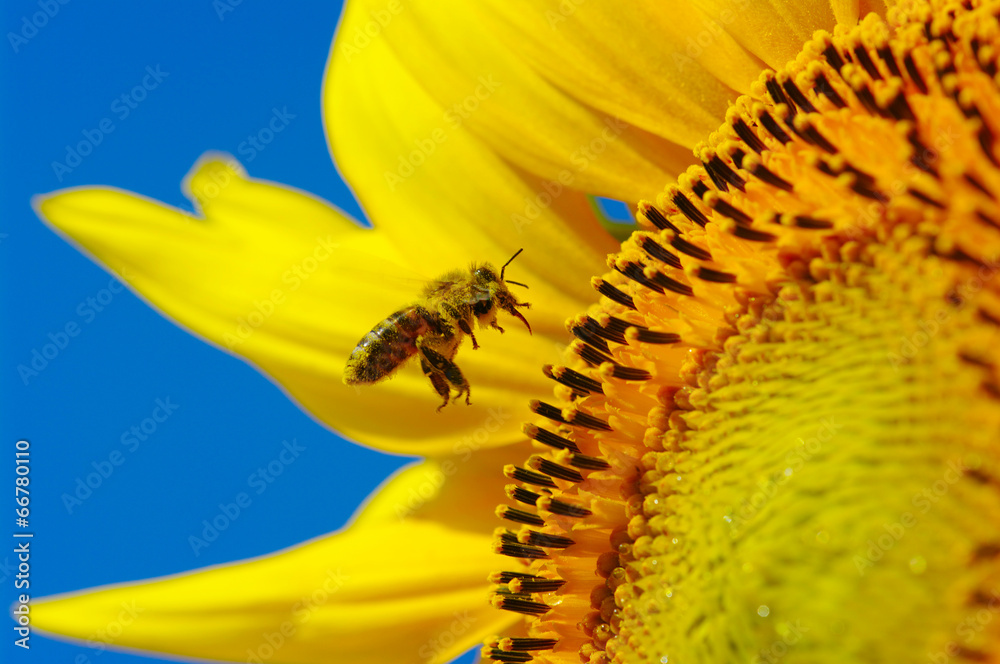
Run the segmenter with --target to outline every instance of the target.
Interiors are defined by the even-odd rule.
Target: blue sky
[[[7,503],[0,532],[0,600],[8,606],[21,591],[15,589],[13,489],[16,440],[30,440],[30,527],[33,534],[29,593],[33,597],[167,574],[270,552],[342,527],[360,501],[405,460],[349,445],[302,413],[267,379],[242,362],[194,338],[146,306],[111,276],[42,224],[29,205],[31,195],[95,183],[114,185],[190,210],[180,188],[181,179],[203,151],[220,150],[236,154],[252,176],[279,181],[313,192],[359,217],[362,213],[330,160],[320,124],[320,87],[328,50],[340,12],[339,2],[275,4],[232,0],[176,0],[170,3],[111,3],[58,0],[11,1],[3,3],[3,174],[0,261],[3,270],[0,450]],[[117,664],[160,661],[31,636],[30,652],[14,646],[10,624],[0,646],[3,661]],[[240,492],[248,492],[253,501],[210,546],[194,551],[190,539]],[[276,460],[286,442],[304,449],[271,483],[251,484],[252,476]],[[279,112],[288,122],[261,151],[248,143]]]

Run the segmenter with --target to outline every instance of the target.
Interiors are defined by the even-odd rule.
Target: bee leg
[[[479,345],[474,335],[473,329],[471,325],[467,320],[459,318],[457,321],[457,323],[462,332],[470,336],[472,340],[473,346],[473,350],[479,349]]]
[[[436,351],[423,345],[419,340],[416,347],[421,354],[422,367],[425,360],[432,372],[428,376],[435,376],[445,383],[447,387],[456,389],[458,393],[455,398],[460,397],[464,394],[466,398],[466,403],[471,405],[470,398],[470,387],[461,371],[457,365]],[[441,392],[434,377],[431,377],[432,382],[441,394]],[[447,401],[441,406],[447,405]]]
[[[450,395],[450,387],[448,383],[442,375],[434,370],[424,357],[421,357],[421,367],[423,372],[430,380],[436,392],[444,398],[444,402],[437,409],[438,412],[449,403]]]
[[[443,403],[437,408],[437,412],[439,412],[449,403],[450,397],[450,387],[445,379],[440,374],[432,373],[427,375],[435,389],[444,399]]]

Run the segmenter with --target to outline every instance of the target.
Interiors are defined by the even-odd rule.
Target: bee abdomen
[[[412,306],[396,312],[378,324],[362,338],[347,361],[344,374],[344,383],[349,384],[371,384],[387,377],[417,352],[416,340],[431,329],[430,313],[422,307]]]

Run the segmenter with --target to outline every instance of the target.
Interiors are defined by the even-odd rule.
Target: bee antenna
[[[511,280],[506,280],[505,283],[510,284],[517,285],[523,287],[527,289],[528,287],[526,284],[519,282]]]
[[[509,265],[523,250],[523,248],[517,251],[502,267],[500,277],[501,281],[505,280],[504,279],[504,271],[507,265]],[[514,283],[513,281],[509,283]]]

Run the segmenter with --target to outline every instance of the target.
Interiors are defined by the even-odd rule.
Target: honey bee
[[[503,278],[505,269],[524,249],[520,249],[504,264],[498,273],[491,264],[486,263],[452,271],[426,285],[421,300],[394,313],[379,323],[361,339],[351,354],[345,367],[343,381],[349,385],[374,384],[391,376],[412,356],[419,355],[421,367],[435,390],[444,400],[438,411],[448,404],[453,390],[457,390],[456,399],[464,395],[466,404],[470,404],[470,385],[453,359],[467,334],[471,338],[474,350],[479,348],[473,329],[473,323],[505,332],[497,322],[498,311],[505,311],[522,321],[531,334],[530,325],[517,308],[530,308],[530,303],[518,301],[508,289],[507,283],[527,288],[525,284]]]

